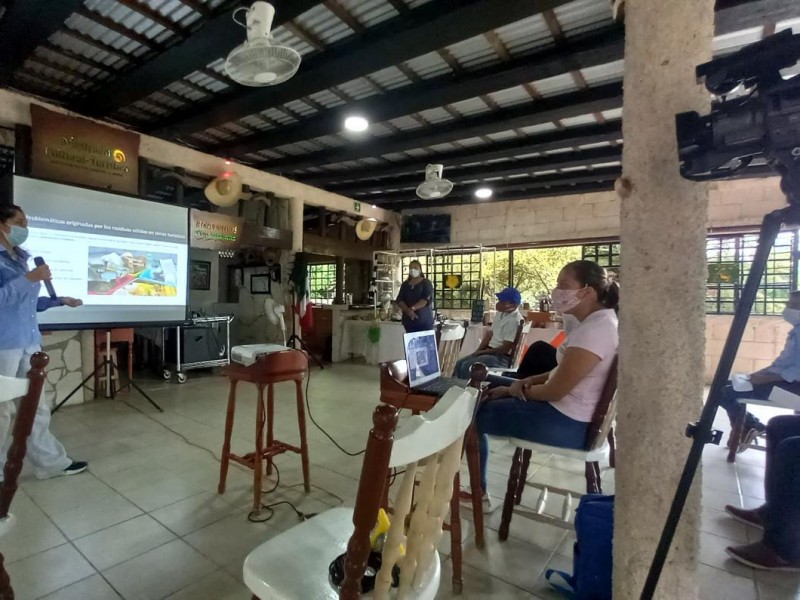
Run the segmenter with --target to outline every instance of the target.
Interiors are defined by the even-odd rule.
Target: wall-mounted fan
[[[276,45],[270,35],[275,9],[269,2],[257,1],[249,9],[241,8],[233,12],[234,21],[247,29],[247,41],[233,49],[229,54],[224,66],[226,73],[236,82],[246,86],[257,87],[281,84],[293,76],[298,70],[301,60],[300,54],[291,47]],[[242,10],[246,11],[246,23],[236,20],[236,15]]]
[[[285,313],[285,306],[277,302],[272,296],[265,299],[264,306],[266,316],[271,324],[279,326],[282,336],[282,345],[286,346],[286,328],[284,315]]]
[[[439,164],[431,164],[426,166],[425,175],[425,181],[418,186],[416,190],[417,196],[423,199],[429,200],[442,198],[451,192],[454,184],[450,181],[442,178],[443,169],[443,165]]]

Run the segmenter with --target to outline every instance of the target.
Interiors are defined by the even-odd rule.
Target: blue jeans
[[[510,357],[501,355],[487,354],[478,356],[472,355],[462,358],[456,363],[454,371],[454,377],[461,379],[470,379],[470,370],[473,364],[478,363],[482,363],[490,369],[497,368],[508,368],[510,364]]]
[[[535,401],[526,401],[511,397],[483,402],[476,416],[477,433],[479,437],[481,472],[481,487],[487,491],[486,469],[488,457],[488,435],[515,437],[533,442],[566,448],[581,449],[585,447],[587,430],[589,423],[577,421],[568,417],[547,402]]]
[[[766,503],[763,510],[765,529],[763,542],[783,558],[791,562],[800,561],[800,416],[794,415],[772,417],[767,426],[767,438],[765,488]]]
[[[782,382],[775,384],[764,384],[754,385],[752,391],[748,392],[739,392],[735,391],[730,383],[726,385],[721,394],[721,398],[719,404],[727,413],[732,425],[735,420],[744,410],[744,406],[737,401],[737,398],[768,399],[774,387],[779,387],[792,393],[800,395],[800,382]]]

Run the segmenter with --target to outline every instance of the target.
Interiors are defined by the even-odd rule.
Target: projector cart
[[[196,369],[219,367],[230,365],[230,324],[233,320],[234,316],[209,316],[207,317],[194,317],[189,324],[183,327],[179,326],[174,328],[162,328],[162,366],[164,379],[169,380],[176,374],[178,383],[185,383],[188,378],[185,371]],[[218,350],[213,351],[214,356],[208,355],[205,360],[196,360],[184,362],[183,334],[198,328],[206,329],[200,337],[208,340],[208,333],[216,338]],[[174,359],[168,362],[167,355],[168,329],[175,329],[174,348],[170,348],[170,357]],[[216,335],[224,326],[224,337]]]

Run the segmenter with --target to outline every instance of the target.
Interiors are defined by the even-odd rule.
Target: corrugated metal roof
[[[339,0],[340,3],[358,22],[367,27],[372,27],[382,22],[392,18],[398,16],[397,10],[384,0]]]
[[[405,62],[405,64],[415,72],[421,78],[425,79],[453,72],[449,66],[441,57],[437,52],[431,52]]]
[[[479,35],[452,45],[447,48],[462,67],[467,69],[476,68],[480,66],[499,62],[499,58],[496,52],[484,35]]]
[[[534,86],[540,93],[544,97],[552,96],[579,90],[572,76],[568,73],[555,76],[545,79],[532,82]]]
[[[322,4],[319,4],[293,20],[298,24],[309,30],[316,37],[326,45],[330,45],[340,40],[344,39],[353,35],[353,31],[334,14]]]
[[[612,13],[612,2],[605,0],[577,0],[558,7],[554,11],[563,32],[566,37],[580,34],[592,29],[596,29],[613,24]]]
[[[609,63],[581,69],[581,73],[586,81],[591,86],[595,86],[617,81],[621,81],[624,73],[624,60],[620,60]]]
[[[502,107],[509,107],[524,103],[530,103],[532,100],[531,96],[525,88],[521,86],[516,86],[514,87],[488,94],[496,103]]]
[[[715,37],[713,46],[715,52],[719,52],[726,53],[737,49],[745,45],[761,40],[763,36],[763,28],[757,27],[721,36]]]
[[[512,55],[525,53],[554,44],[549,28],[541,15],[536,15],[531,17],[518,21],[497,29],[495,32]]]
[[[470,98],[472,99],[465,100],[451,104],[450,107],[452,108],[462,115],[467,116],[489,112],[489,108],[485,102],[479,98]]]

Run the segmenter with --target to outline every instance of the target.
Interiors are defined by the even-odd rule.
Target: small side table
[[[310,492],[309,464],[303,389],[302,384],[308,373],[308,357],[305,352],[297,350],[287,350],[264,355],[251,366],[232,364],[224,368],[223,373],[230,378],[230,388],[220,469],[218,493],[222,495],[225,491],[228,468],[231,460],[249,468],[254,471],[253,504],[254,512],[259,513],[262,503],[262,479],[264,471],[263,461],[266,460],[266,474],[271,475],[274,457],[287,452],[300,453],[305,491]],[[231,452],[231,441],[235,412],[237,386],[239,382],[247,382],[255,384],[258,390],[256,413],[255,446],[254,451],[241,456]],[[300,448],[274,439],[273,431],[274,409],[274,384],[289,381],[295,382]],[[267,387],[267,404],[265,410],[264,391]],[[264,441],[264,424],[267,428],[265,446]]]

